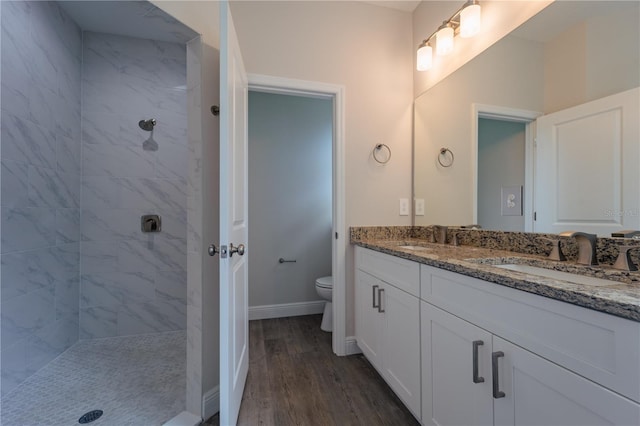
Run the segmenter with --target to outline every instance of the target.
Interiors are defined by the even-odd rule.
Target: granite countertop
[[[575,263],[550,261],[546,257],[472,246],[455,246],[429,243],[422,240],[406,239],[404,240],[368,240],[352,241],[356,245],[446,270],[562,301],[640,322],[640,272],[628,272],[616,270],[607,265],[591,266],[576,265]],[[598,286],[578,284],[500,268],[494,266],[507,263],[525,264],[565,272],[571,272],[612,281],[610,285]],[[421,247],[425,250],[401,249],[401,245]]]

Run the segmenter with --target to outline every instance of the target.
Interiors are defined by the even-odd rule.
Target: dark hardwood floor
[[[250,337],[250,357],[249,372],[238,420],[238,425],[252,426],[256,425],[277,426],[302,425],[306,426],[343,425],[415,425],[419,424],[365,358],[361,355],[342,357],[335,356],[331,349],[331,334],[320,330],[321,315],[252,321],[249,325]],[[219,425],[218,415],[204,423],[208,425]]]

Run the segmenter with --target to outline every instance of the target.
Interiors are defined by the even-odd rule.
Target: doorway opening
[[[478,118],[478,150],[477,191],[478,195],[477,210],[477,224],[486,229],[498,229],[503,231],[524,232],[524,219],[522,207],[522,197],[524,191],[531,191],[528,187],[524,185],[525,175],[525,150],[526,144],[525,131],[526,123],[483,118]]]
[[[534,195],[535,135],[535,119],[543,114],[539,112],[490,105],[472,104],[472,165],[473,205],[474,211],[473,222],[489,229],[532,232],[534,217]],[[511,152],[504,152],[505,147],[514,148]],[[501,138],[503,143],[494,143]],[[521,210],[521,216],[515,215]],[[523,146],[515,147],[520,142]],[[517,171],[509,169],[522,169]],[[487,223],[483,225],[480,220]],[[515,136],[520,133],[524,135]]]
[[[271,278],[256,276],[250,272],[250,305],[249,314],[251,319],[321,313],[325,303],[315,291],[315,279],[325,275],[333,276],[333,321],[332,348],[337,355],[345,355],[347,350],[345,319],[345,256],[348,234],[344,224],[344,140],[343,117],[344,87],[335,85],[249,74],[250,103],[248,120],[250,129],[255,124],[256,116],[252,114],[252,102],[270,102],[269,116],[274,113],[275,105],[293,107],[298,113],[304,109],[313,115],[322,115],[325,120],[312,119],[316,124],[316,137],[303,137],[304,141],[289,140],[289,147],[262,147],[256,156],[249,141],[249,193],[254,205],[249,203],[250,238],[268,240],[263,233],[273,231],[268,222],[281,229],[276,238],[261,251],[254,248],[254,253],[260,253],[260,264],[255,266],[273,273]],[[282,165],[275,178],[290,182],[280,187],[280,191],[297,188],[300,195],[286,201],[287,208],[297,210],[298,214],[292,216],[295,223],[285,223],[286,218],[278,218],[276,209],[267,212],[268,204],[282,208],[286,197],[278,201],[283,195],[272,186],[272,194],[262,193],[251,187],[252,175],[256,178],[261,172],[257,169],[262,162],[272,162]],[[264,127],[275,126],[275,134],[283,133],[289,135],[289,139],[299,139],[304,133],[304,124],[289,120],[288,128],[278,127],[274,121],[263,122]],[[301,238],[316,238],[327,251],[320,260],[314,248],[296,249],[305,246],[305,241],[296,241],[299,233]],[[321,219],[319,224],[307,219],[319,212]],[[269,219],[257,229],[254,218]],[[278,278],[286,277],[304,281],[278,282]],[[267,288],[256,288],[264,278]],[[314,185],[314,190],[303,190],[304,185]],[[267,292],[280,292],[277,298]],[[303,143],[310,146],[294,146]],[[316,174],[315,178],[305,175]],[[281,139],[278,144],[286,144]],[[270,219],[262,216],[274,216]]]
[[[325,301],[320,298],[314,284],[318,278],[332,275],[331,245],[332,241],[332,175],[333,107],[332,100],[327,98],[249,91],[248,100],[248,167],[249,245],[257,255],[252,257],[249,266],[249,320],[316,314],[323,312]]]

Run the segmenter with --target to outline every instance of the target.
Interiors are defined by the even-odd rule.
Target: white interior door
[[[220,274],[220,425],[236,425],[248,370],[248,254],[243,251],[248,238],[247,215],[247,116],[248,82],[228,3],[224,0],[220,5],[220,65],[221,69],[220,92],[220,240],[221,247]]]
[[[608,237],[612,232],[624,229],[640,229],[640,189],[638,166],[640,160],[639,139],[639,109],[640,87],[541,117],[537,119],[536,188],[534,232],[556,233],[569,230],[580,230]]]

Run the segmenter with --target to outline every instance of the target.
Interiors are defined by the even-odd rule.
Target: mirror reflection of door
[[[487,229],[497,229],[507,231],[525,231],[525,223],[521,204],[524,197],[524,193],[516,194],[518,187],[524,187],[525,179],[525,123],[521,122],[507,121],[483,118],[478,118],[478,193],[477,202],[478,224]]]
[[[534,231],[556,233],[576,229],[604,236],[626,229],[640,229],[640,200],[638,162],[640,151],[640,127],[638,120],[640,113],[640,88],[636,88],[539,117],[537,121],[536,177],[535,184],[536,189],[535,208],[537,215]]]

